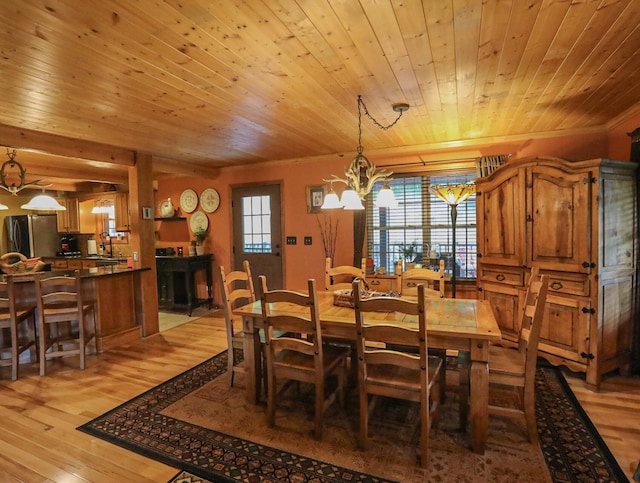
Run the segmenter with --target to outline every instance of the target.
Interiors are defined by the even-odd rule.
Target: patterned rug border
[[[279,449],[250,442],[160,414],[162,410],[225,372],[227,355],[224,351],[123,403],[77,428],[78,430],[173,467],[183,470],[207,481],[226,483],[241,481],[261,481],[251,473],[252,459],[258,450],[262,460],[272,464],[274,479],[280,470],[288,474],[296,473],[310,477],[311,481],[385,483],[391,481],[283,451]],[[554,482],[574,482],[583,481],[574,477],[571,467],[580,463],[573,460],[556,446],[566,444],[557,427],[563,428],[559,415],[571,410],[593,440],[593,445],[585,444],[572,450],[576,454],[587,454],[593,465],[592,473],[593,481],[617,483],[629,481],[572,391],[560,369],[550,365],[543,365],[555,378],[567,399],[568,406],[562,411],[552,411],[552,407],[540,402],[546,395],[542,394],[537,399],[538,425],[547,425],[547,432],[541,432],[540,444],[545,461]],[[189,436],[192,432],[195,436],[203,431],[212,435],[217,447],[207,448],[213,455],[203,461],[197,452],[188,450]],[[160,426],[171,433],[172,444],[156,445],[137,428]],[[222,454],[227,451],[247,453],[244,468],[237,467],[230,470],[223,462]],[[192,457],[198,460],[197,464],[187,461]],[[546,372],[538,371],[541,377],[546,377]],[[130,420],[131,415],[144,415]],[[546,382],[553,385],[553,381]]]
[[[282,471],[296,479],[296,475],[307,475],[307,481],[344,483],[399,483],[332,464],[281,450],[277,448],[248,441],[159,414],[164,409],[186,395],[198,389],[225,372],[227,368],[227,350],[181,373],[82,425],[76,429],[152,459],[185,471],[209,481],[224,483],[240,481],[235,476],[244,476],[246,481],[279,481],[279,475]],[[136,413],[147,408],[144,419],[128,426],[128,432],[135,432],[136,427],[152,424],[160,424],[168,430],[175,428],[181,431],[207,432],[215,435],[216,443],[230,451],[247,453],[246,466],[250,468],[252,464],[251,457],[258,449],[261,460],[270,462],[273,467],[274,480],[258,480],[247,470],[235,470],[233,476],[227,476],[219,473],[225,470],[225,465],[215,462],[204,471],[202,462],[198,465],[184,461],[181,437],[176,434],[176,445],[156,449],[146,449],[137,438],[133,443],[123,438],[120,433],[114,435],[109,430],[111,417],[117,416],[120,411],[130,407],[137,408],[126,413]],[[206,379],[200,376],[203,371],[215,375]],[[173,383],[182,379],[186,380],[174,388]],[[181,455],[173,457],[166,454],[171,452]],[[117,417],[114,423],[123,418]]]
[[[604,461],[612,474],[611,476],[615,480],[595,480],[598,481],[612,481],[626,483],[630,481],[609,449],[606,443],[599,433],[597,429],[580,403],[566,379],[564,374],[560,368],[551,365],[546,362],[539,359],[539,367],[543,367],[553,369],[571,405],[576,417],[582,422],[591,437],[598,451],[602,454]],[[554,454],[550,455],[548,449],[541,444],[541,448],[548,467],[551,467]],[[536,414],[540,413],[543,409],[536,398]],[[568,481],[579,481],[572,479]]]

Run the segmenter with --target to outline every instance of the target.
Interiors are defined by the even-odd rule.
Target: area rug
[[[450,390],[440,423],[431,433],[429,470],[423,470],[416,464],[418,450],[417,409],[409,403],[381,400],[371,420],[369,449],[364,452],[357,449],[357,394],[351,395],[344,409],[334,405],[327,414],[323,442],[316,442],[312,437],[312,407],[301,403],[305,398],[304,391],[284,400],[277,413],[276,428],[266,428],[263,406],[246,405],[242,387],[228,388],[225,352],[181,374],[78,428],[82,431],[183,470],[172,482],[203,482],[393,482],[455,481],[466,482],[569,482],[588,481],[607,482],[628,481],[580,409],[559,372],[551,367],[539,368],[537,376],[537,413],[542,450],[527,443],[524,423],[516,420],[491,417],[487,450],[484,455],[476,455],[469,450],[468,434],[458,430],[456,392]]]

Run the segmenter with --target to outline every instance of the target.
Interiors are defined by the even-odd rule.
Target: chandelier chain
[[[387,130],[394,126],[400,119],[406,109],[398,109],[398,115],[396,119],[387,125],[383,125],[372,116],[369,112],[364,101],[362,99],[360,94],[358,97],[359,113],[360,111],[360,104],[364,110],[365,114],[375,125],[384,130]],[[360,130],[360,114],[359,116],[359,132]]]

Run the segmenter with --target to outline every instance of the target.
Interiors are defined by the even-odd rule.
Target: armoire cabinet
[[[560,159],[537,157],[508,162],[488,176],[477,180],[478,290],[481,298],[490,300],[500,326],[505,343],[515,342],[520,328],[518,324],[527,280],[532,265],[549,275],[549,289],[538,355],[557,365],[564,365],[572,370],[586,373],[586,382],[594,389],[598,389],[602,375],[615,369],[628,370],[633,348],[634,321],[637,305],[635,298],[638,239],[635,163],[602,159],[573,162]]]

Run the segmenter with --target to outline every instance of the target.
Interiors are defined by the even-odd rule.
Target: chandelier
[[[392,190],[389,185],[389,181],[393,173],[383,169],[376,172],[376,165],[363,155],[361,118],[363,109],[372,122],[383,130],[387,130],[396,124],[405,111],[409,110],[409,105],[405,103],[399,103],[392,106],[393,110],[398,113],[397,118],[387,126],[383,126],[369,114],[361,95],[358,95],[358,141],[357,154],[345,170],[345,178],[341,178],[334,174],[330,179],[323,180],[330,183],[330,189],[325,197],[322,209],[342,208],[350,210],[364,210],[362,200],[371,192],[376,181],[385,183],[378,194],[376,206],[382,208],[397,207],[397,202]],[[342,199],[337,194],[333,189],[333,182],[345,183],[346,187],[342,194]]]
[[[17,154],[16,150],[11,151],[7,148],[7,155],[9,159],[5,161],[0,169],[0,188],[4,189],[15,196],[23,189],[30,186],[36,186],[43,189],[43,194],[35,196],[27,203],[21,206],[22,209],[36,210],[53,210],[57,211],[67,209],[58,203],[53,197],[44,194],[44,188],[50,187],[52,184],[44,184],[39,180],[30,182],[26,182],[26,171],[15,158]],[[7,178],[15,178],[16,174],[7,173],[7,168],[12,169],[17,169],[18,173],[19,184],[16,185],[15,180],[8,185]],[[0,209],[9,209],[6,205],[0,204]]]

